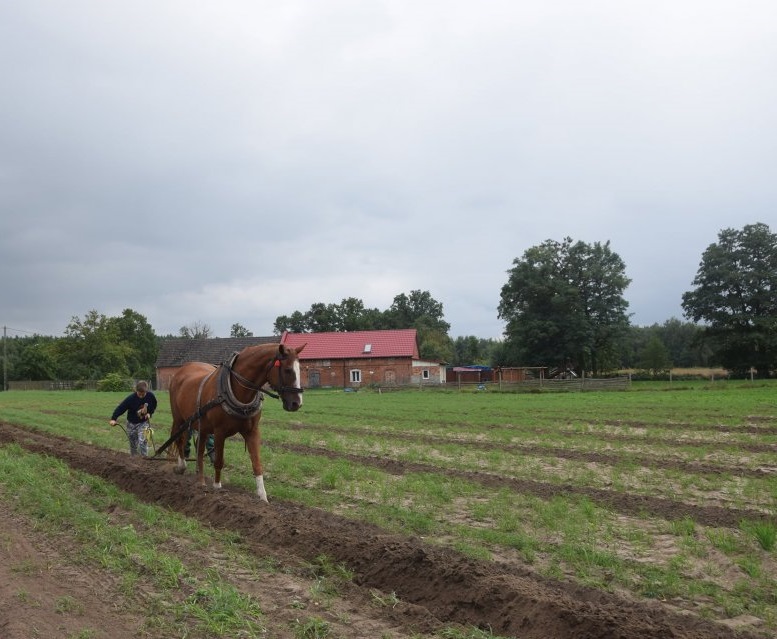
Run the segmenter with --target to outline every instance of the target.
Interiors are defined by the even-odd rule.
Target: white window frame
[[[351,383],[361,383],[361,370],[359,369],[351,369],[350,372],[350,379]]]
[[[430,373],[429,369],[423,369],[422,372],[422,379],[427,380],[431,379],[430,378]]]

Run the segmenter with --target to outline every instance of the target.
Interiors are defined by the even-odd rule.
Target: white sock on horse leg
[[[262,501],[268,503],[267,495],[265,489],[262,475],[255,476],[257,489],[257,494]]]

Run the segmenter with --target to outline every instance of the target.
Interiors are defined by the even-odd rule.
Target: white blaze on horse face
[[[295,375],[294,388],[301,388],[301,370],[300,365],[298,360],[293,363],[293,368]]]
[[[268,503],[267,495],[265,489],[262,475],[255,476],[257,489],[257,494],[262,501]]]

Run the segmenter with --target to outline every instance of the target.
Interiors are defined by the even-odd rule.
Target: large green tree
[[[720,231],[717,242],[709,245],[703,254],[696,276],[693,281],[694,289],[683,294],[682,305],[686,316],[696,322],[703,322],[704,337],[712,347],[719,362],[736,374],[745,374],[753,366],[760,377],[766,377],[777,365],[777,234],[772,233],[766,224],[756,223],[737,230],[729,228]]]
[[[618,366],[621,343],[629,325],[627,313],[628,304],[622,295],[631,280],[626,276],[624,262],[610,247],[610,242],[589,244],[566,237],[562,242],[549,240],[526,250],[522,258],[515,258],[507,283],[502,288],[498,316],[506,321],[505,344],[499,354],[500,364],[554,366],[598,373]],[[507,355],[513,361],[503,361]]]
[[[148,380],[152,378],[159,349],[155,333],[146,317],[130,309],[124,309],[120,317],[109,318],[108,321],[116,332],[119,342],[128,347],[125,357],[125,362],[130,375],[134,378]]]
[[[49,380],[61,378],[55,347],[58,338],[37,335],[22,337],[16,337],[7,341],[6,348],[8,357],[7,372],[9,380]]]
[[[91,309],[82,319],[74,315],[65,330],[65,337],[56,341],[55,354],[58,361],[58,367],[66,379],[100,379],[108,373],[115,372],[125,375],[131,374],[126,360],[131,354],[131,347],[120,340],[118,326],[103,314]]]

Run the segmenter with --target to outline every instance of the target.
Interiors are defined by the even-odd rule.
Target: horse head
[[[302,397],[303,389],[301,385],[301,372],[298,354],[304,349],[305,344],[296,349],[281,344],[278,349],[272,369],[269,376],[270,385],[276,389],[281,399],[284,410],[292,412],[297,411],[302,405],[303,401]]]

